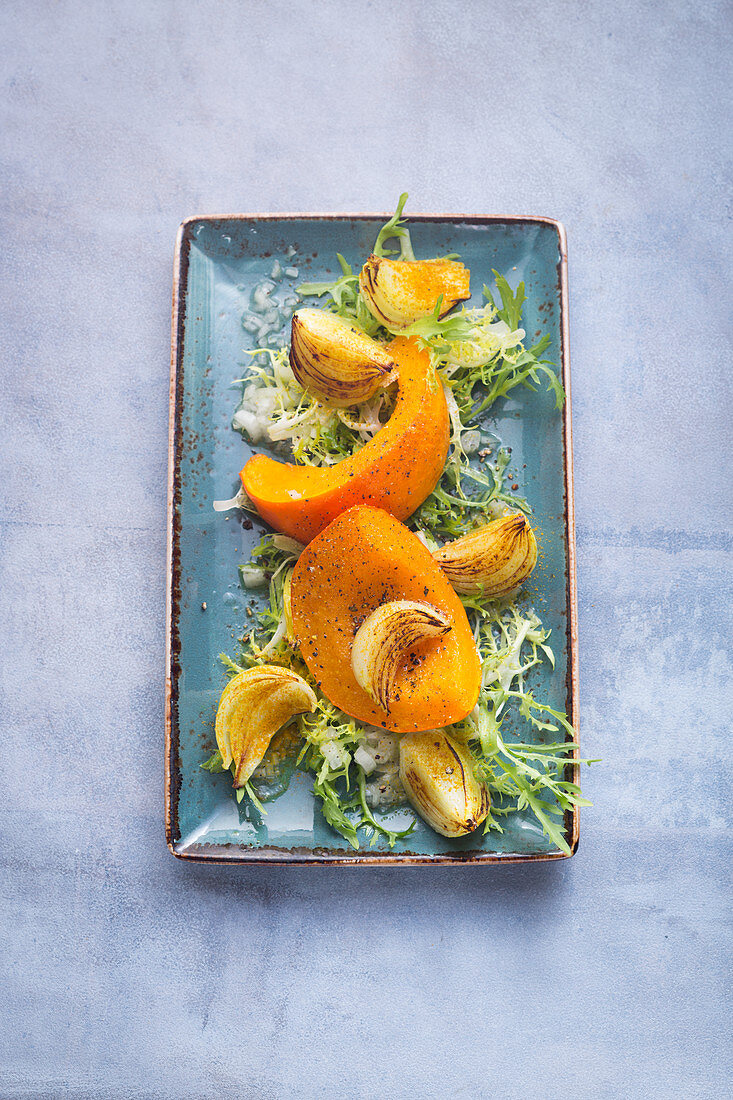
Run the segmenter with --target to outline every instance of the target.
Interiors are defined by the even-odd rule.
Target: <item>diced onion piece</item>
[[[267,575],[265,569],[255,566],[245,565],[240,567],[240,576],[244,585],[248,589],[253,589],[264,586],[267,582]]]
[[[372,756],[361,745],[353,753],[355,762],[360,765],[366,775],[370,775],[376,768],[376,763]]]
[[[338,770],[348,765],[349,759],[349,755],[338,742],[332,740],[328,740],[320,743],[320,748],[325,759],[333,770]]]
[[[250,441],[256,443],[265,437],[267,433],[267,424],[262,417],[248,409],[240,408],[234,415],[232,422],[232,427],[238,431],[245,431]]]

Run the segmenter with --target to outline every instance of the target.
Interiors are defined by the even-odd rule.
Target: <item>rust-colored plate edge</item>
[[[213,214],[187,217],[180,225],[178,239],[179,244],[182,237],[187,240],[191,226],[203,222],[236,221],[279,221],[308,220],[326,221],[365,220],[385,221],[391,218],[394,212],[320,213],[283,213]],[[565,232],[561,222],[548,217],[523,215],[492,216],[443,213],[415,214],[405,215],[405,220],[411,222],[436,222],[447,221],[453,224],[540,224],[554,227],[563,241]]]
[[[176,587],[180,576],[176,500],[178,469],[179,386],[182,386],[182,372],[179,361],[183,348],[184,304],[183,282],[187,273],[188,247],[186,223],[182,223],[177,235],[174,259],[171,322],[171,354],[170,358],[167,517],[165,679],[165,753],[164,776],[165,798],[165,834],[168,848],[175,854],[174,828],[177,824],[177,804],[178,790],[173,792],[173,754],[178,748],[178,733],[176,727],[174,747],[174,713],[177,709],[177,698],[174,692],[174,679],[179,651],[178,626]]]
[[[378,866],[402,864],[408,866],[441,864],[451,866],[475,866],[483,864],[511,864],[529,862],[546,862],[568,859],[567,854],[560,852],[530,854],[510,853],[505,855],[477,852],[468,852],[463,855],[449,854],[421,855],[417,854],[377,855],[367,853],[350,856],[346,853],[335,855],[326,850],[320,855],[310,851],[306,854],[291,850],[236,849],[236,853],[247,852],[246,855],[229,853],[229,848],[235,846],[217,845],[193,845],[187,849],[174,846],[170,849],[178,858],[194,862],[207,862],[221,864],[254,864],[262,866],[320,866],[324,865],[355,866],[367,865]]]
[[[268,213],[189,216],[180,224],[176,241],[173,275],[169,409],[167,528],[165,729],[165,831],[167,847],[175,857],[191,862],[269,866],[377,866],[414,865],[473,866],[555,861],[570,858],[564,853],[481,853],[421,855],[355,854],[351,856],[325,852],[305,855],[292,851],[236,848],[236,854],[229,851],[229,846],[199,845],[182,848],[175,841],[178,790],[173,790],[174,774],[173,753],[177,751],[177,729],[173,731],[176,702],[174,684],[174,656],[179,650],[176,589],[179,575],[176,507],[178,464],[179,390],[182,385],[180,362],[183,350],[185,299],[184,284],[187,272],[190,226],[203,222],[232,221],[325,220],[388,220],[392,213],[359,213]],[[567,583],[566,588],[568,665],[567,682],[568,716],[575,730],[573,781],[579,783],[579,681],[577,592],[568,306],[567,239],[563,223],[543,216],[434,214],[410,214],[410,222],[439,222],[479,224],[540,224],[552,226],[559,237],[558,286],[560,294],[561,371],[566,397],[563,416],[563,447],[566,506]],[[579,844],[579,808],[565,814],[566,837],[573,856]]]
[[[567,604],[567,679],[566,702],[569,698],[568,717],[575,731],[575,747],[573,751],[572,781],[576,784],[580,782],[579,747],[579,676],[576,542],[574,496],[571,381],[569,345],[569,302],[567,248],[567,238],[564,224],[554,222],[558,235],[560,256],[558,266],[561,314],[561,370],[566,399],[563,412],[563,449],[566,503],[565,512],[567,556],[567,582],[566,586]],[[565,814],[566,836],[573,856],[577,850],[579,842],[580,809],[576,806]]]

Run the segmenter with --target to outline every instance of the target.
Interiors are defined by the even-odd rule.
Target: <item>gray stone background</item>
[[[729,257],[725,215],[730,123],[730,7],[723,2],[436,2],[428,0],[284,2],[8,0],[2,4],[2,458],[1,552],[3,961],[1,1097],[582,1097],[721,1097],[730,1089],[729,932],[725,902],[730,856],[729,484],[730,362],[726,333]],[[583,748],[606,762],[583,777],[596,806],[583,814],[579,854],[562,865],[452,870],[232,869],[181,865],[164,849],[162,817],[162,716],[166,439],[170,284],[174,234],[183,216],[204,212],[388,209],[405,188],[413,210],[549,215],[565,221],[569,236],[579,562]]]

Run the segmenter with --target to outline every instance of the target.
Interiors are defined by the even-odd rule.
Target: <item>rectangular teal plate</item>
[[[503,833],[474,834],[456,841],[443,838],[423,824],[391,850],[382,841],[356,852],[324,822],[306,775],[297,773],[287,793],[267,805],[267,815],[259,827],[247,820],[234,799],[229,775],[205,773],[199,766],[216,748],[213,728],[217,702],[227,679],[217,654],[232,651],[248,622],[246,607],[252,596],[239,586],[237,565],[247,560],[267,527],[239,512],[214,512],[212,501],[233,496],[239,487],[238,473],[253,451],[230,426],[241,395],[230,383],[247,372],[245,350],[255,345],[240,323],[255,285],[269,276],[275,262],[298,269],[298,276],[285,276],[273,293],[283,301],[300,281],[330,280],[340,273],[335,254],[340,251],[358,271],[387,215],[354,215],[240,215],[187,218],[178,234],[174,276],[170,413],[166,724],[166,836],[169,849],[178,857],[195,860],[260,863],[482,863],[564,858],[527,812],[509,815]],[[512,482],[531,503],[542,552],[532,580],[534,604],[551,633],[557,661],[555,673],[543,666],[537,671],[536,686],[554,707],[566,710],[577,729],[577,645],[565,234],[561,225],[549,219],[420,215],[409,218],[417,258],[458,253],[471,271],[472,305],[482,304],[482,285],[493,281],[492,268],[506,275],[513,286],[524,279],[527,296],[523,324],[530,339],[551,335],[547,356],[560,365],[568,401],[561,415],[547,391],[520,390],[497,402],[481,422],[512,449]],[[565,817],[566,835],[572,851],[578,846],[578,811]]]

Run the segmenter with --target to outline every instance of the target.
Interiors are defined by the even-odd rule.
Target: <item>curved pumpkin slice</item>
[[[415,341],[399,337],[386,348],[395,361],[398,374],[398,391],[395,408],[387,424],[354,456],[329,467],[298,466],[278,462],[263,455],[256,455],[246,464],[240,475],[244,489],[263,518],[277,530],[306,543],[342,512],[353,505],[363,503],[382,507],[400,519],[408,517],[429,496],[440,477],[446,460],[449,438],[449,417],[443,389],[426,352],[419,349]]]
[[[362,268],[359,282],[360,290],[370,312],[376,320],[390,328],[403,328],[432,313],[439,297],[443,296],[441,316],[447,314],[458,302],[470,298],[470,273],[462,263],[450,260],[396,261],[371,255]]]
[[[326,696],[341,709],[361,721],[399,733],[438,728],[463,719],[475,705],[480,687],[480,661],[464,608],[427,548],[404,526],[383,510],[361,506],[345,511],[305,548],[294,569],[291,585],[291,602],[294,633],[304,660]],[[352,668],[351,653],[355,633],[367,617],[381,604],[407,599],[435,607],[450,623],[450,630],[439,637],[430,638],[406,654],[399,671],[396,690],[389,703],[389,713],[375,703],[357,681]]]

